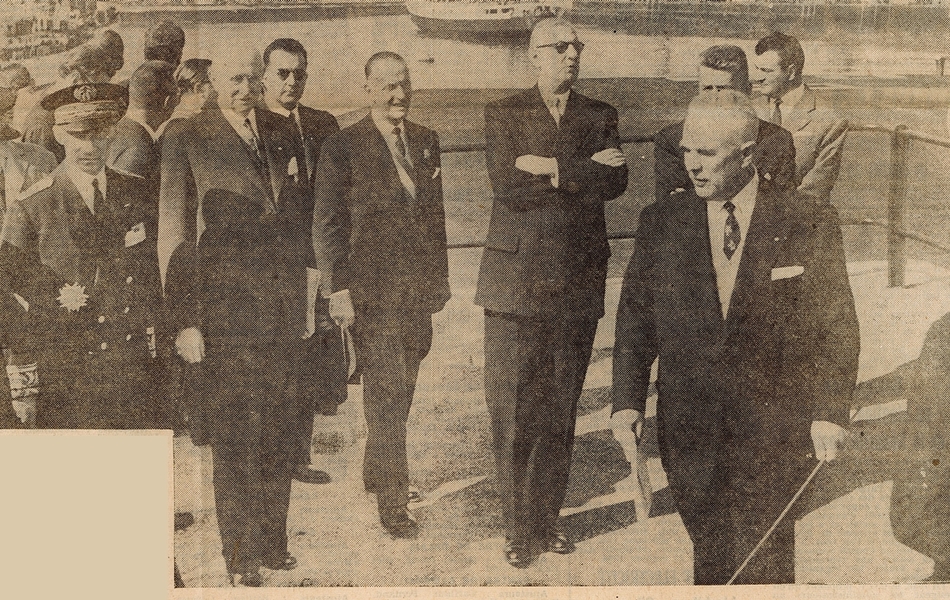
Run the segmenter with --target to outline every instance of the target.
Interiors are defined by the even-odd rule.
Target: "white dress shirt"
[[[94,205],[94,195],[93,180],[97,180],[98,186],[104,199],[106,196],[107,182],[104,169],[95,175],[90,175],[76,167],[68,167],[68,175],[76,187],[85,203],[91,212],[95,214],[96,208]]]
[[[731,199],[735,207],[734,214],[739,225],[740,241],[731,259],[727,258],[723,248],[726,220],[729,212],[724,208],[725,201],[707,201],[707,212],[711,254],[716,275],[718,293],[724,319],[727,316],[738,270],[749,228],[758,190],[758,175],[756,171],[748,184]]]
[[[245,120],[249,120],[253,133],[259,141],[260,137],[259,130],[256,123],[255,110],[251,109],[246,117],[239,114],[231,110],[222,110],[222,113],[227,120],[246,144],[250,145],[254,145],[254,140],[249,138],[248,132],[244,124]]]
[[[400,127],[400,137],[406,149],[406,154],[403,158],[411,168],[412,162],[408,152],[409,144],[404,120],[397,124],[394,124],[384,117],[379,116],[375,112],[371,112],[373,122],[383,137],[393,157],[399,178],[407,192],[414,198],[416,197],[416,186],[410,175],[404,167],[401,160],[397,158],[398,150],[396,146],[396,141],[397,137],[393,132],[394,128]]]

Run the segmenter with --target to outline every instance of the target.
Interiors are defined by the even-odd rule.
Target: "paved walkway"
[[[322,487],[294,483],[289,520],[291,551],[301,562],[292,572],[264,572],[267,586],[363,586],[678,585],[691,583],[691,546],[678,515],[673,510],[653,439],[645,441],[654,492],[653,518],[637,523],[631,495],[618,485],[630,471],[608,430],[613,311],[602,319],[579,413],[571,489],[561,515],[566,527],[579,541],[577,553],[567,556],[545,554],[529,570],[513,570],[502,561],[502,546],[481,383],[481,310],[471,304],[474,261],[456,253],[451,264],[454,298],[436,320],[434,349],[423,365],[410,424],[410,466],[427,498],[414,508],[423,530],[418,541],[391,541],[378,524],[373,497],[362,492],[360,468],[364,438],[359,386],[350,386],[350,398],[337,417],[321,420],[316,429],[357,440],[339,453],[315,455],[315,465],[331,473],[335,481]],[[862,351],[852,430],[856,433],[840,460],[818,476],[809,512],[797,525],[797,580],[804,583],[881,583],[918,581],[928,576],[933,562],[896,542],[889,526],[890,472],[901,446],[897,434],[906,404],[901,387],[871,385],[901,373],[902,366],[917,358],[928,326],[950,309],[950,272],[926,263],[910,263],[907,288],[886,289],[886,265],[879,261],[848,264],[861,325]],[[186,437],[176,439],[176,509],[194,511],[198,523],[175,536],[176,557],[187,586],[222,587],[227,582],[214,515],[210,455],[206,448],[195,449]],[[607,306],[617,306],[620,280],[609,281]],[[648,406],[648,418],[655,415],[655,395]]]

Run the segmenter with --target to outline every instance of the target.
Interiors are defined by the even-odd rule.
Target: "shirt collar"
[[[95,175],[91,175],[74,166],[70,166],[67,170],[68,175],[76,187],[85,202],[88,204],[92,202],[94,197],[94,192],[92,183],[94,179],[98,181],[98,186],[104,197],[106,194],[107,181],[104,169]]]
[[[405,119],[401,120],[398,124],[394,124],[384,116],[379,115],[375,112],[371,111],[371,117],[378,130],[383,134],[386,139],[393,134],[393,130],[395,127],[399,127],[401,131],[401,135],[404,139],[406,138],[405,125]]]
[[[284,107],[278,103],[271,103],[267,102],[267,109],[275,113],[285,117],[289,117],[293,116],[296,120],[297,107],[295,105],[294,109],[289,110]]]
[[[145,129],[152,139],[153,141],[157,141],[162,127],[160,126],[158,130],[153,130],[146,120],[144,111],[140,109],[128,109],[125,115],[127,118],[141,125]]]
[[[572,90],[568,89],[565,93],[548,95],[542,91],[541,94],[543,100],[548,107],[553,107],[555,103],[555,99],[560,99],[560,112],[563,114],[570,95]]]
[[[802,97],[804,92],[804,85],[802,84],[789,91],[781,97],[781,106],[783,110],[790,110],[795,107]]]
[[[245,132],[244,123],[245,119],[249,119],[254,133],[260,139],[260,135],[256,120],[256,113],[255,109],[251,109],[247,116],[243,117],[237,113],[229,109],[222,109],[222,113],[238,134],[243,140],[245,137]]]
[[[731,200],[739,212],[750,212],[754,206],[758,191],[759,183],[758,173],[754,170],[752,178]]]

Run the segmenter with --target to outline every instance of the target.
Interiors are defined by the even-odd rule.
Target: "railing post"
[[[901,233],[904,229],[904,223],[907,181],[907,158],[908,138],[904,133],[907,129],[907,125],[897,125],[892,134],[890,158],[890,181],[888,201],[888,287],[901,287],[905,285],[906,258],[906,240]]]

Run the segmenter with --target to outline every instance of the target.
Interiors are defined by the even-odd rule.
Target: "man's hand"
[[[337,325],[343,327],[348,327],[352,326],[355,320],[355,314],[351,299],[349,289],[337,291],[329,296],[329,312],[330,316]]]
[[[613,435],[616,440],[621,446],[628,461],[635,465],[637,457],[637,447],[639,438],[642,434],[643,424],[643,419],[642,415],[639,411],[632,409],[624,409],[614,413],[611,417],[611,427]]]
[[[193,364],[198,363],[205,357],[205,349],[203,336],[199,329],[194,327],[183,329],[178,335],[175,344],[176,350],[179,356],[188,363]]]
[[[558,173],[558,166],[556,158],[544,157],[533,155],[521,155],[515,161],[515,167],[520,170],[527,172],[534,175],[555,177]]]
[[[845,439],[847,434],[846,430],[838,425],[827,421],[813,421],[811,427],[811,435],[815,450],[815,458],[820,461],[823,460],[830,462],[836,459],[839,450]]]
[[[601,164],[612,167],[620,167],[626,164],[625,156],[621,150],[614,148],[608,148],[595,153],[591,158],[592,160]]]

